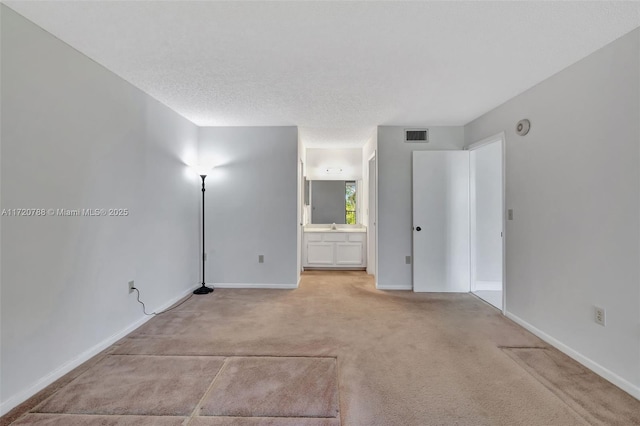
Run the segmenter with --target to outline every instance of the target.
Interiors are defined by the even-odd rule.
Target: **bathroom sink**
[[[304,226],[304,232],[308,232],[337,233],[345,232],[349,233],[354,232],[366,232],[366,227],[361,226],[359,227],[342,227],[338,226],[335,230],[330,226]]]

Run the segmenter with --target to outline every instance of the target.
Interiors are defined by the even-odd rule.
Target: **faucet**
[[[337,230],[336,224],[334,222],[331,227],[332,230]]]

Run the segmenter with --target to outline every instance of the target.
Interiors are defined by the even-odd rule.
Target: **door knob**
[[[417,228],[416,226],[416,231],[419,231],[417,232],[421,231],[421,227],[419,225]]]

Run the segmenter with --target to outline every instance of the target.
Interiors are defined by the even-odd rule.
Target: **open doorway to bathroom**
[[[367,165],[367,184],[368,188],[367,223],[368,257],[367,273],[376,276],[376,244],[377,240],[376,236],[377,194],[377,178],[376,155],[374,151],[368,160]]]
[[[504,200],[504,138],[501,134],[470,146],[470,214],[471,276],[471,292],[496,308],[503,310],[504,304]]]

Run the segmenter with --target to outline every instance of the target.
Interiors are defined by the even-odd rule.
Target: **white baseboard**
[[[25,401],[49,385],[91,358],[98,354],[148,321],[153,317],[151,316],[145,316],[118,332],[112,335],[85,351],[40,379],[24,391],[14,395],[0,404],[0,417],[6,414],[12,409]],[[161,306],[155,309],[155,311],[161,311],[168,308],[175,303],[189,294],[197,287],[193,287]]]
[[[504,314],[510,319],[573,359],[631,395],[637,399],[640,399],[640,388],[578,352],[568,346],[560,341],[542,331],[525,321],[510,312]]]
[[[385,285],[381,285],[377,283],[376,284],[376,288],[379,290],[413,290],[413,288],[411,285],[407,286],[401,286]]]
[[[498,291],[502,290],[502,283],[499,281],[475,281],[475,289],[476,291],[480,290]]]
[[[241,289],[259,289],[257,288],[266,289],[294,289],[298,288],[298,285],[294,283],[290,284],[281,284],[277,283],[273,284],[253,283],[214,283],[210,284],[215,288]]]

